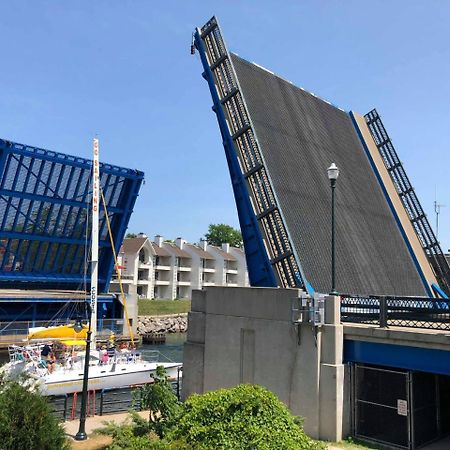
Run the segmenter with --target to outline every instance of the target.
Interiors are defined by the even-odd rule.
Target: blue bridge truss
[[[42,289],[77,290],[83,288],[90,274],[85,262],[89,257],[88,253],[90,232],[91,170],[93,165],[90,160],[20,144],[0,139],[0,289]],[[120,248],[144,176],[143,172],[100,163],[101,183],[106,203],[116,250]],[[112,275],[114,263],[104,210],[100,208],[99,291],[106,292]]]

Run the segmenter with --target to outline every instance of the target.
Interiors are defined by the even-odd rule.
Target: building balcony
[[[203,268],[203,272],[206,273],[215,273],[216,270],[213,268],[205,268],[207,267]]]
[[[189,286],[191,285],[191,281],[178,281],[177,284],[179,286]]]
[[[133,280],[134,276],[134,275],[121,274],[121,280]],[[118,278],[118,276],[116,275],[114,275],[113,278]]]
[[[191,271],[191,267],[183,266],[179,266],[178,269],[178,271],[185,272],[189,272]]]
[[[226,273],[229,274],[236,274],[236,275],[238,274],[238,270],[234,269],[226,269]]]
[[[157,270],[169,271],[171,270],[171,266],[169,265],[156,265],[155,268]]]
[[[202,284],[203,287],[214,286],[215,286],[215,282],[213,281],[204,281]]]
[[[168,286],[170,285],[170,281],[166,280],[155,280],[154,282],[155,286]]]
[[[133,283],[133,276],[121,276],[121,282],[125,284],[129,284]],[[119,282],[119,279],[117,275],[115,276],[113,276],[111,281],[114,282]]]

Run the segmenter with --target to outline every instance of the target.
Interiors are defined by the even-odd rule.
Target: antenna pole
[[[445,205],[441,204],[438,203],[436,199],[434,202],[434,208],[436,216],[436,240],[439,242],[438,236],[439,232],[439,215],[442,207],[445,207]]]

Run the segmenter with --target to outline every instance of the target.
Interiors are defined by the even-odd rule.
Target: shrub
[[[53,414],[46,398],[37,393],[31,391],[19,381],[1,380],[0,395],[0,449],[5,450],[15,450],[19,449],[36,450],[48,449],[55,450],[69,449],[64,431],[59,422]]]
[[[139,401],[141,408],[150,410],[148,428],[153,431],[162,438],[166,430],[170,427],[175,416],[180,408],[180,404],[176,396],[173,392],[172,387],[168,380],[167,372],[163,366],[158,366],[152,376],[154,383],[145,385],[139,388],[135,394],[135,400]]]
[[[95,431],[98,433],[108,435],[112,437],[113,441],[105,450],[111,450],[165,450],[166,446],[155,433],[150,432],[148,426],[148,422],[140,417],[135,411],[130,411],[132,422],[119,425],[113,422],[106,422],[104,427]]]
[[[232,389],[224,389],[207,393],[202,395],[193,395],[184,403],[181,413],[174,423],[173,428],[167,436],[168,440],[174,440],[180,447],[209,450],[223,449],[244,450],[256,449],[265,450],[315,450],[324,449],[323,445],[314,441],[306,436],[298,421],[275,395],[263,387],[255,385],[240,385]]]

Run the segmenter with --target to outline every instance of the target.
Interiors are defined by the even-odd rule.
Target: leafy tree
[[[241,232],[239,230],[235,229],[229,225],[223,224],[210,224],[208,228],[208,232],[204,235],[204,239],[209,243],[216,246],[220,246],[224,243],[228,243],[234,247],[242,247],[243,244]]]
[[[180,407],[180,404],[176,396],[168,379],[167,372],[163,366],[158,366],[155,373],[151,375],[155,383],[145,385],[139,388],[135,395],[135,399],[140,402],[141,408],[150,410],[148,428],[153,431],[159,436],[162,437],[167,429],[172,425],[172,422]]]
[[[0,449],[5,450],[15,450],[19,449],[36,450],[48,449],[57,450],[66,450],[70,448],[67,442],[64,431],[57,419],[52,412],[47,400],[38,393],[32,390],[18,380],[8,380],[2,379],[0,389]]]
[[[201,395],[193,395],[184,404],[178,418],[174,421],[172,429],[165,438],[182,448],[190,448],[206,450],[224,449],[235,450],[315,450],[324,449],[323,445],[314,441],[305,435],[297,418],[292,415],[284,404],[272,393],[263,387],[255,385],[240,385],[234,388],[214,391]]]
[[[125,237],[128,238],[136,238],[137,236],[137,234],[135,233],[128,232],[130,233],[127,233]]]

